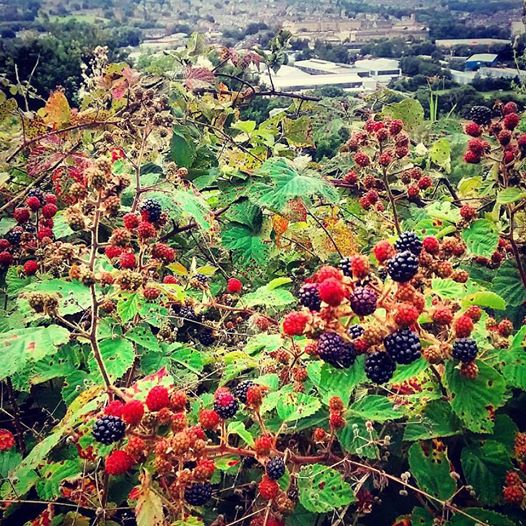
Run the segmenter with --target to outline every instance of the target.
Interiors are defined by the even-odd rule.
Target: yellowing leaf
[[[59,127],[70,122],[71,116],[71,109],[67,99],[62,91],[57,90],[53,92],[48,99],[45,107],[41,110],[43,119],[46,124],[51,124]]]
[[[164,522],[164,513],[160,496],[151,489],[150,482],[150,476],[146,471],[143,476],[135,511],[138,526],[163,526]]]

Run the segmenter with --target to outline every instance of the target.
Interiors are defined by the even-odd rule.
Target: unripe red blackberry
[[[338,306],[343,300],[345,296],[345,290],[343,284],[338,279],[334,278],[329,278],[319,283],[318,290],[321,300],[331,306]]]
[[[381,166],[386,167],[390,165],[392,163],[393,159],[392,154],[389,152],[384,152],[379,156],[378,161]]]
[[[482,133],[482,131],[480,127],[477,123],[473,122],[470,122],[466,124],[464,129],[466,134],[467,134],[473,137],[479,137]]]
[[[266,475],[264,475],[258,486],[258,489],[261,497],[266,500],[272,500],[278,495],[279,491],[279,486],[277,482]]]
[[[474,362],[465,362],[461,363],[460,372],[462,376],[469,379],[473,379],[477,378],[479,371],[477,364],[473,361]]]
[[[497,329],[500,336],[506,337],[510,336],[513,332],[513,323],[508,319],[503,319],[498,325]]]
[[[469,150],[465,152],[464,157],[464,161],[467,163],[472,164],[476,164],[480,163],[481,157],[481,156],[470,150]]]
[[[157,233],[155,228],[153,224],[147,221],[141,221],[137,228],[137,234],[140,239],[149,239],[155,237]]]
[[[25,207],[18,207],[20,208],[15,208],[13,215],[14,219],[20,224],[22,224],[28,221],[31,215],[31,211],[29,208]]]
[[[286,335],[291,336],[298,335],[302,335],[309,320],[309,316],[302,312],[290,312],[285,318],[283,322],[283,331]]]
[[[369,165],[370,163],[370,159],[368,155],[363,152],[357,152],[354,157],[354,161],[357,165],[361,167],[365,167]]]
[[[469,336],[473,330],[474,326],[472,319],[464,314],[455,320],[453,327],[457,338],[465,338]]]
[[[520,122],[520,118],[518,114],[514,113],[510,113],[506,115],[505,116],[503,121],[504,127],[508,130],[514,130]]]

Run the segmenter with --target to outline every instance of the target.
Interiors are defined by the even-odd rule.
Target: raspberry
[[[133,457],[129,455],[126,451],[121,450],[117,450],[110,453],[105,462],[105,472],[111,475],[120,475],[125,473],[131,469],[135,464]]]
[[[504,127],[508,130],[512,130],[516,128],[520,121],[520,118],[518,114],[514,113],[510,113],[505,116],[503,121]]]
[[[15,438],[12,432],[6,429],[0,429],[0,451],[5,451],[10,449],[15,446]]]
[[[321,301],[318,290],[318,285],[313,283],[309,283],[302,286],[299,291],[298,296],[299,302],[304,306],[314,311],[319,311],[321,306]]]
[[[38,269],[38,265],[37,261],[33,260],[29,260],[24,263],[24,264],[23,268],[26,275],[32,275],[36,273]]]
[[[186,408],[188,400],[186,393],[183,391],[179,390],[172,393],[170,397],[170,408],[176,411],[182,411]]]
[[[470,111],[470,118],[477,124],[484,125],[491,123],[492,113],[491,109],[485,106],[473,106]]]
[[[213,460],[206,458],[201,458],[198,462],[193,472],[194,477],[198,480],[205,480],[203,481],[209,480],[212,476],[215,470],[215,465]]]
[[[152,199],[147,199],[142,205],[140,209],[141,211],[141,215],[144,220],[151,222],[156,222],[160,219],[162,212],[162,208],[159,203]]]
[[[378,351],[368,354],[365,361],[365,372],[367,377],[373,382],[379,384],[385,383],[393,376],[396,366],[396,364],[392,358],[385,352]]]
[[[266,473],[269,478],[273,480],[277,480],[283,476],[285,472],[285,464],[282,458],[278,457],[274,457],[268,461],[265,467]]]
[[[232,294],[238,293],[241,291],[242,287],[242,283],[239,279],[235,278],[229,278],[227,284],[227,291]]]
[[[219,416],[224,420],[230,418],[235,415],[238,409],[239,405],[233,394],[229,390],[225,389],[220,390],[216,391],[215,396],[214,405],[214,409]]]
[[[422,242],[414,232],[406,231],[408,232],[403,232],[395,243],[395,248],[398,252],[409,251],[417,256],[420,254],[422,247]]]
[[[324,361],[337,368],[348,368],[354,363],[356,356],[356,352],[352,344],[343,340],[343,338],[336,333],[332,332],[322,333],[318,341],[317,349],[319,357]]]
[[[395,136],[402,131],[403,127],[403,121],[397,119],[392,121],[389,124],[389,133],[393,136]]]
[[[139,217],[136,214],[132,213],[128,213],[124,215],[123,220],[124,225],[128,230],[132,230],[136,228],[139,225],[140,221]]]
[[[112,245],[108,245],[105,249],[105,254],[110,260],[119,257],[122,253],[122,248],[118,246]]]
[[[469,379],[474,379],[478,376],[479,370],[479,369],[477,365],[474,361],[472,362],[463,362],[461,365],[460,370],[460,374],[465,377]]]
[[[361,167],[365,167],[369,165],[370,163],[370,159],[368,155],[362,152],[357,152],[354,156],[354,161],[357,165]]]
[[[220,418],[217,412],[213,410],[202,409],[199,414],[199,423],[204,429],[211,430],[216,428],[220,421]]]
[[[350,296],[350,302],[352,310],[359,316],[363,316],[371,314],[376,310],[377,300],[377,294],[372,288],[365,286],[367,287],[356,287]]]
[[[52,203],[48,203],[43,206],[41,212],[44,218],[50,219],[51,218],[55,216],[58,210],[57,206],[56,205]]]
[[[343,428],[345,425],[345,420],[341,414],[342,413],[336,412],[331,412],[329,418],[329,424],[332,429],[337,430]]]
[[[470,122],[466,124],[464,129],[466,134],[471,136],[474,137],[479,137],[482,133],[482,131],[478,123],[472,122]]]
[[[41,206],[41,202],[38,198],[34,196],[31,196],[26,199],[26,205],[33,211],[37,211]]]
[[[347,332],[352,339],[354,339],[358,338],[363,335],[364,331],[364,329],[361,325],[355,324],[356,325],[351,325],[347,330]]]
[[[478,352],[478,348],[476,343],[474,339],[468,338],[459,338],[453,343],[452,354],[453,357],[463,362],[472,362],[476,357]]]
[[[464,156],[464,160],[466,163],[473,164],[477,164],[479,163],[481,159],[480,155],[478,155],[474,152],[470,150],[469,150],[465,152]]]
[[[141,221],[138,226],[137,229],[137,234],[140,239],[147,239],[152,238],[156,236],[156,230],[153,224],[147,221]]]
[[[407,282],[418,272],[418,261],[415,255],[411,252],[406,250],[398,253],[387,262],[387,270],[390,277],[397,282]]]
[[[250,380],[245,381],[241,382],[237,385],[233,391],[234,396],[241,402],[245,404],[247,403],[247,394],[248,390],[256,384]]]
[[[122,416],[122,412],[124,405],[121,401],[117,400],[115,400],[111,402],[104,408],[104,414],[107,415],[118,417],[120,418]]]
[[[412,305],[405,303],[398,305],[396,310],[394,318],[395,323],[400,326],[410,326],[414,324],[417,320],[419,315],[419,311]]]
[[[389,355],[398,363],[403,364],[407,364],[411,363],[420,357],[421,353],[421,346],[420,341],[416,333],[407,328],[402,328],[392,333],[384,339],[384,345]]]
[[[140,401],[136,400],[132,400],[125,404],[122,410],[122,419],[128,424],[132,425],[136,425],[140,423],[144,414],[144,404]]]
[[[513,486],[506,486],[503,490],[503,500],[509,504],[521,505],[525,495],[525,491],[523,487],[519,485],[515,485]]]
[[[308,321],[309,321],[309,316],[304,313],[295,311],[290,313],[284,318],[283,325],[283,330],[286,335],[290,336],[303,334]]]
[[[14,208],[13,216],[16,221],[21,224],[26,222],[29,220],[31,213],[30,209],[25,207]]]
[[[498,324],[497,329],[497,330],[500,336],[506,337],[510,336],[513,332],[513,326],[512,322],[508,319],[504,319]]]
[[[255,439],[254,448],[255,451],[258,456],[267,456],[273,448],[273,442],[271,436],[262,436]]]
[[[119,441],[124,437],[125,429],[125,424],[120,418],[108,415],[100,418],[95,422],[92,432],[92,434],[96,441],[105,444],[110,444]]]
[[[374,248],[373,251],[375,257],[379,263],[383,263],[390,258],[395,254],[395,250],[393,246],[387,240],[382,240],[377,243]]]
[[[158,411],[164,407],[168,407],[169,403],[169,393],[167,388],[163,386],[154,386],[148,393],[145,403],[150,411]]]
[[[119,264],[120,268],[127,269],[132,269],[136,267],[136,259],[134,254],[130,252],[125,252],[120,254],[119,260]]]
[[[208,482],[193,482],[185,488],[184,493],[184,497],[186,501],[191,505],[200,506],[204,504],[211,498],[212,494],[212,485]]]
[[[463,315],[454,321],[453,327],[455,332],[455,336],[458,338],[465,338],[469,336],[472,332],[474,327],[473,320],[469,316]]]
[[[479,321],[481,317],[482,313],[482,311],[479,306],[472,305],[474,306],[471,306],[466,310],[464,314],[472,319],[475,323]]]
[[[330,278],[323,280],[319,285],[318,289],[321,300],[331,306],[338,306],[343,300],[345,296],[345,291],[344,287],[340,281],[335,278]]]
[[[272,500],[278,495],[279,491],[279,486],[277,482],[266,475],[264,475],[258,486],[258,489],[261,497],[266,500]]]
[[[152,256],[163,261],[163,262],[168,263],[175,261],[176,254],[175,250],[167,245],[163,243],[154,243],[152,250]]]
[[[322,282],[329,278],[333,278],[339,281],[341,281],[343,277],[343,273],[338,269],[332,266],[323,266],[316,272],[315,276],[318,283]]]

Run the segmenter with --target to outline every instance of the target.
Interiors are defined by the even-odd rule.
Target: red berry
[[[341,414],[342,413],[336,412],[331,412],[329,418],[329,424],[331,428],[337,430],[343,428],[345,425],[345,420]]]
[[[26,275],[32,275],[36,273],[38,269],[38,265],[37,261],[33,260],[29,260],[24,263],[24,264],[23,268]]]
[[[517,142],[517,143],[521,148],[526,147],[526,134],[522,134],[518,137]]]
[[[131,230],[136,229],[140,222],[140,217],[133,213],[128,213],[124,215],[123,220],[124,226],[129,230]]]
[[[522,480],[520,476],[516,471],[510,470],[506,473],[505,480],[505,485],[508,486],[513,486],[522,484]]]
[[[465,338],[469,336],[473,330],[474,326],[473,321],[469,316],[463,315],[455,320],[453,327],[457,338]]]
[[[256,439],[255,438],[254,449],[258,456],[268,456],[273,448],[273,439],[269,436],[262,436]]]
[[[154,243],[152,250],[152,256],[163,261],[163,262],[168,263],[175,261],[176,254],[175,250],[171,247],[164,243]]]
[[[242,283],[239,279],[235,278],[229,278],[227,284],[227,291],[232,294],[234,294],[240,292],[242,288]]]
[[[506,486],[503,490],[503,497],[504,501],[510,504],[521,505],[525,495],[525,491],[523,486],[516,485],[514,486]]]
[[[365,167],[369,165],[370,163],[370,159],[368,155],[362,152],[357,152],[354,157],[354,161],[357,165],[361,167]]]
[[[477,138],[473,138],[475,139],[471,139],[468,143],[468,150],[474,153],[480,157],[481,156],[489,149],[489,144],[485,141],[481,139]]]
[[[431,187],[433,183],[432,178],[428,176],[424,176],[417,182],[418,186],[421,190],[425,190]]]
[[[55,194],[51,193],[47,193],[44,197],[44,202],[46,203],[57,204],[57,198]]]
[[[115,416],[120,418],[122,416],[122,412],[124,407],[124,405],[121,401],[117,400],[115,400],[111,402],[104,408],[104,414],[110,416]]]
[[[220,418],[216,411],[209,409],[202,409],[199,413],[198,419],[200,424],[204,429],[211,430],[215,429],[219,424]]]
[[[353,170],[348,171],[343,177],[343,181],[348,184],[356,184],[357,180],[357,173]]]
[[[334,278],[328,278],[319,284],[318,288],[320,299],[326,303],[331,306],[338,306],[343,300],[345,296],[345,289],[342,283],[338,279]]]
[[[375,204],[377,201],[378,203],[379,196],[378,192],[376,190],[372,189],[368,191],[364,196],[370,204]]]
[[[509,149],[504,152],[503,160],[505,164],[508,164],[515,160],[516,153],[513,149]]]
[[[163,283],[168,284],[178,284],[179,282],[179,281],[175,276],[171,275],[168,275],[163,278]]]
[[[52,238],[53,236],[53,232],[51,228],[43,226],[39,228],[37,232],[37,236],[39,240],[43,240],[45,238]]]
[[[479,306],[474,305],[472,306],[471,306],[466,310],[464,314],[472,319],[475,323],[479,321],[481,317],[482,313],[482,311]]]
[[[440,325],[448,325],[452,323],[453,317],[453,313],[449,307],[439,307],[435,309],[432,315],[432,318],[434,322]]]
[[[316,273],[316,279],[319,284],[329,278],[334,278],[341,281],[343,279],[343,275],[342,271],[332,266],[322,266]]]
[[[403,121],[397,119],[392,121],[389,124],[389,133],[393,136],[395,136],[402,131],[403,127]]]
[[[464,129],[465,129],[465,133],[473,137],[479,137],[482,133],[481,127],[476,123],[474,122],[470,122],[468,123],[467,123]]]
[[[143,295],[145,299],[149,300],[153,300],[157,299],[160,295],[161,291],[157,288],[153,287],[147,287],[143,289]]]
[[[520,121],[520,118],[518,114],[514,113],[510,113],[506,115],[505,116],[503,122],[505,128],[509,130],[512,130],[516,128]]]
[[[39,199],[35,196],[31,196],[26,199],[26,204],[31,210],[36,211],[41,207],[41,203]]]
[[[109,259],[113,259],[118,257],[121,255],[123,251],[121,247],[114,245],[108,245],[105,249],[105,254]]]
[[[30,209],[26,207],[20,207],[15,209],[13,213],[13,216],[16,221],[21,224],[26,222],[29,220],[31,213]]]
[[[111,453],[107,458],[105,464],[105,471],[110,475],[120,475],[125,473],[131,469],[135,464],[134,459],[127,452],[120,450],[116,450]]]
[[[460,209],[460,214],[462,218],[466,220],[470,220],[476,217],[477,215],[477,210],[473,207],[469,205],[463,205]]]
[[[154,411],[158,411],[164,407],[168,407],[169,403],[169,393],[167,388],[163,386],[154,386],[149,392],[146,398],[146,404],[149,410]]]
[[[512,322],[508,319],[504,319],[498,324],[497,329],[500,336],[506,337],[510,336],[513,332],[513,326]]]
[[[518,109],[518,107],[516,103],[512,101],[508,101],[502,108],[502,111],[503,115],[507,115],[511,113],[517,113]]]
[[[119,258],[119,262],[120,268],[126,269],[130,269],[135,268],[136,264],[136,259],[134,254],[130,252],[122,252]]]
[[[183,411],[186,407],[188,401],[186,393],[181,390],[173,392],[170,398],[170,407],[175,411]]]
[[[419,196],[420,192],[420,190],[417,185],[410,185],[407,189],[407,193],[409,198],[414,198]]]
[[[390,165],[393,160],[392,154],[389,152],[384,152],[379,156],[378,161],[381,166],[386,167]]]
[[[512,138],[512,132],[509,130],[503,130],[498,134],[497,138],[500,144],[505,146],[509,144]]]
[[[3,266],[9,266],[12,262],[13,259],[12,254],[6,251],[2,251],[4,252],[0,252],[0,265]]]
[[[283,330],[286,335],[291,336],[298,335],[302,335],[309,320],[309,316],[304,313],[295,311],[290,313],[284,318],[283,323]]]
[[[403,303],[398,306],[394,317],[395,323],[400,326],[410,326],[416,323],[419,316],[419,311],[415,306],[408,304]]]
[[[194,469],[193,473],[195,478],[199,480],[207,480],[211,478],[215,470],[215,465],[213,460],[206,458],[201,458]]]
[[[375,246],[373,250],[374,255],[379,263],[383,263],[390,258],[395,254],[395,250],[392,244],[385,240],[383,240],[378,242]]]
[[[341,398],[337,396],[334,396],[329,399],[329,409],[334,412],[335,411],[343,411],[345,408],[343,402]]]
[[[126,423],[131,425],[135,425],[139,424],[144,414],[144,405],[141,401],[137,400],[132,400],[125,404],[122,410],[122,418]]]
[[[362,209],[367,210],[371,208],[372,204],[366,195],[364,195],[359,199],[359,203]]]
[[[466,163],[473,164],[477,164],[479,163],[481,159],[480,155],[478,155],[474,152],[470,150],[469,150],[465,152],[464,156],[464,160]]]
[[[431,254],[436,254],[440,251],[440,246],[439,242],[437,238],[433,236],[427,236],[423,241],[423,247],[425,251]]]
[[[279,491],[279,485],[277,482],[266,475],[263,475],[262,479],[258,486],[259,492],[261,497],[266,500],[272,500],[278,495]]]
[[[407,156],[409,154],[409,150],[407,146],[398,146],[395,150],[396,157],[400,159]]]
[[[369,274],[370,267],[368,259],[364,256],[355,256],[351,258],[351,270],[353,277],[358,278],[363,278]]]
[[[9,248],[10,246],[10,242],[6,239],[2,239],[4,238],[0,239],[0,251],[3,251]]]
[[[153,224],[147,221],[141,221],[138,226],[137,229],[137,234],[140,239],[146,239],[155,237],[157,232]]]
[[[0,429],[0,451],[4,451],[12,448],[15,444],[15,438],[12,432],[6,429]]]
[[[49,219],[55,216],[58,210],[57,206],[56,205],[52,203],[47,203],[49,204],[45,204],[42,208],[42,214],[45,218]]]

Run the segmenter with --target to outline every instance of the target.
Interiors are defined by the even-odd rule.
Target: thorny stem
[[[21,424],[20,413],[19,409],[14,393],[12,382],[10,377],[7,377],[5,380],[7,390],[7,394],[9,402],[12,408],[13,416],[13,423],[15,428],[17,445],[21,453],[25,456],[26,452],[26,448],[25,443],[23,436],[23,432]]]

